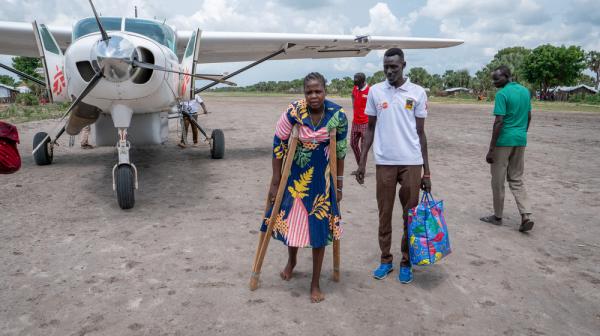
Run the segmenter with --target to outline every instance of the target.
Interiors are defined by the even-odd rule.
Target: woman
[[[283,280],[291,279],[296,262],[298,247],[311,247],[313,252],[313,273],[311,285],[311,301],[316,303],[325,299],[318,284],[326,246],[334,239],[339,239],[342,233],[338,203],[342,198],[344,162],[347,146],[347,119],[342,107],[326,99],[326,86],[324,77],[318,73],[310,73],[304,79],[304,87],[305,99],[292,102],[280,118],[276,126],[272,166],[273,172],[269,194],[270,200],[274,202],[281,178],[282,163],[294,125],[299,125],[299,140],[288,180],[280,182],[286,183],[279,213],[275,217],[273,236],[288,246],[289,259],[281,274]],[[336,128],[337,178],[337,192],[335,189],[329,166],[329,132]],[[266,231],[272,208],[267,211],[261,230]]]

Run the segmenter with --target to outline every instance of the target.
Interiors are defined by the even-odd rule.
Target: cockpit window
[[[76,23],[73,29],[72,41],[75,41],[81,37],[95,32],[100,32],[95,18],[92,17],[90,18],[83,19]],[[101,17],[100,21],[102,25],[106,31],[120,31],[121,29],[122,18],[118,17]]]
[[[127,18],[125,22],[125,31],[130,32],[137,33],[147,37],[167,47],[175,53],[175,35],[172,29],[166,25],[155,21],[143,19],[139,19]]]

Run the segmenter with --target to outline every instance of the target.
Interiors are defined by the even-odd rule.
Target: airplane
[[[53,162],[53,149],[62,134],[77,135],[86,125],[92,125],[97,146],[116,146],[118,161],[112,168],[113,188],[116,192],[118,204],[122,209],[132,209],[135,203],[135,191],[138,187],[138,170],[129,157],[130,145],[159,144],[166,142],[168,135],[168,119],[174,114],[181,118],[190,116],[181,102],[193,99],[195,95],[220,83],[234,86],[228,79],[267,60],[336,58],[343,57],[365,57],[370,51],[398,47],[406,49],[443,48],[459,45],[464,41],[453,39],[371,36],[233,32],[181,31],[163,22],[143,18],[98,16],[92,0],[88,0],[94,15],[77,21],[72,27],[55,27],[34,23],[0,21],[0,54],[40,57],[45,71],[45,81],[41,81],[8,66],[0,64],[5,69],[46,86],[50,102],[72,102],[58,122],[65,123],[56,134],[37,132],[33,140],[33,157],[37,165],[47,165]],[[254,61],[248,65],[227,75],[196,74],[197,64],[231,62]],[[224,158],[225,138],[222,130],[214,129],[210,135],[191,117],[191,124],[202,133],[210,147],[211,157],[215,159]],[[201,88],[196,88],[194,78],[212,81]]]

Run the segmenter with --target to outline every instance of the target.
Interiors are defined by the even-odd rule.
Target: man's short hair
[[[404,60],[404,53],[402,49],[398,48],[391,48],[385,51],[384,57],[389,57],[397,55],[401,58],[400,59]]]
[[[509,67],[505,65],[501,65],[494,69],[494,73],[495,71],[499,71],[502,74],[508,78],[511,78],[511,72]]]
[[[355,77],[359,77],[357,78],[364,80],[362,81],[366,80],[366,75],[364,73],[360,72],[359,72],[355,74]]]

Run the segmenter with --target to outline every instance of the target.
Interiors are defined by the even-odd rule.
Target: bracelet
[[[421,177],[426,178],[431,178],[431,175],[429,174],[425,174]]]
[[[337,176],[337,180],[343,180],[344,178],[344,176]]]
[[[339,192],[342,192],[343,191],[342,188],[337,188],[338,193]]]

